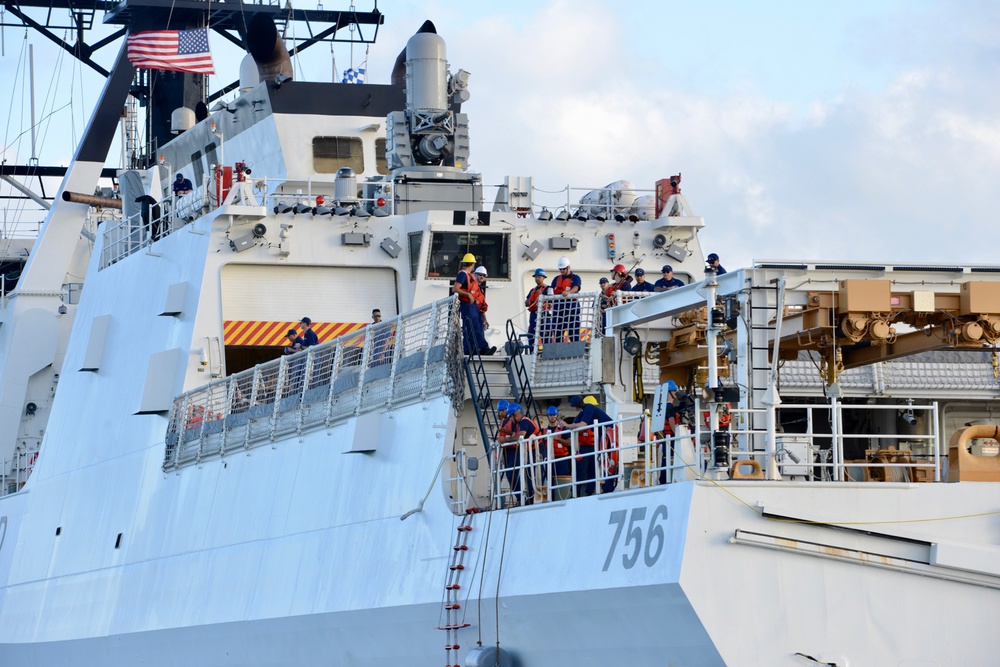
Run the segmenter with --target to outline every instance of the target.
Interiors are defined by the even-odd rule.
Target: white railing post
[[[601,440],[597,435],[598,431],[604,429],[598,429],[596,418],[590,428],[594,434],[594,495],[597,496],[601,495],[601,487],[604,481],[603,479],[604,475],[601,470],[602,456]]]
[[[517,443],[519,457],[516,463],[516,471],[519,481],[519,504],[523,506],[525,502],[526,479],[525,478],[525,462],[527,450],[525,441],[522,434],[520,434]]]
[[[579,430],[570,430],[570,460],[571,464],[572,492],[572,498],[578,497],[577,486],[578,464],[577,457],[579,452],[578,437]]]
[[[438,308],[434,307],[431,311],[428,334],[424,352],[424,361],[419,391],[421,399],[426,399],[427,393],[427,377],[429,365],[429,353],[436,339],[437,329],[437,325],[439,317]],[[446,323],[449,318],[445,318]]]
[[[933,436],[932,443],[934,455],[933,456],[935,470],[934,477],[934,482],[941,482],[940,445],[940,427],[938,405],[938,401],[932,401],[932,420]]]
[[[841,416],[839,403],[835,397],[831,399],[831,439],[833,470],[833,477],[834,481],[843,481],[844,464],[843,447],[843,440],[841,436]]]

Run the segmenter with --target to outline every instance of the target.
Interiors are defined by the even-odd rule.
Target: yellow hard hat
[[[474,264],[476,261],[475,255],[468,253],[462,258],[461,263],[464,264]]]
[[[592,396],[587,396],[583,398],[583,402],[584,404],[593,405],[598,405],[598,403],[596,399]]]

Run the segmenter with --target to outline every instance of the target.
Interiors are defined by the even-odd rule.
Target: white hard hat
[[[481,275],[485,277],[488,277],[487,271],[485,267],[483,266],[478,266],[473,273]]]
[[[565,255],[559,258],[557,264],[557,268],[561,270],[562,269],[570,267],[570,261]]]

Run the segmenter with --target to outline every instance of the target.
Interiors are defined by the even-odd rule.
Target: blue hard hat
[[[665,384],[668,391],[677,391],[678,387],[676,383],[672,380],[668,380]]]
[[[512,414],[522,410],[522,407],[518,403],[511,402],[508,406],[508,413]]]
[[[547,275],[544,270],[545,269],[539,268],[538,268],[534,271],[533,276],[536,277],[541,276],[543,277],[547,277]]]
[[[555,406],[549,406],[547,410],[547,415],[551,416],[558,415],[558,408]]]
[[[497,405],[497,411],[502,411],[500,410],[507,411],[509,408],[509,404],[507,400],[500,400]]]

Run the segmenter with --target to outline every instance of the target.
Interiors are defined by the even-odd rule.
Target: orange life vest
[[[554,438],[551,440],[553,447],[553,458],[562,458],[568,456],[570,452],[568,444],[564,444]],[[562,431],[558,426],[547,426],[542,429],[542,434],[553,434]]]
[[[529,291],[526,300],[526,305],[529,312],[537,312],[538,308],[538,300],[547,288],[545,284],[536,286]]]
[[[519,434],[520,428],[520,421],[515,426],[513,417],[510,417],[508,421],[511,427],[509,433],[515,435]],[[533,420],[527,417],[522,418],[527,419],[534,427],[534,432],[526,437],[532,437],[541,433],[537,423]],[[503,444],[504,447],[517,447],[517,439],[512,440]]]
[[[459,298],[462,303],[470,303],[474,302],[479,303],[480,299],[484,297],[477,281],[473,274],[469,271],[464,269],[460,272],[467,274],[467,281],[466,290],[472,295],[471,298],[459,293]]]
[[[553,284],[553,293],[557,295],[567,292],[573,287],[573,275],[571,272],[570,274],[557,276]]]

